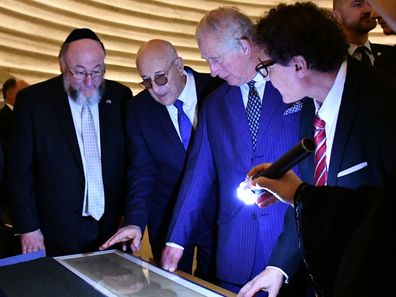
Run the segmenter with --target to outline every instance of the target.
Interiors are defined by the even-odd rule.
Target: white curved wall
[[[78,27],[88,27],[97,32],[103,41],[108,52],[106,60],[107,70],[106,77],[128,85],[136,95],[141,89],[137,84],[140,80],[135,67],[135,54],[141,43],[153,38],[160,38],[169,40],[177,47],[180,55],[185,59],[185,63],[201,71],[208,72],[205,62],[201,60],[194,37],[195,26],[206,11],[225,5],[235,5],[254,19],[262,15],[270,8],[280,2],[271,0],[127,0],[0,0],[0,83],[10,76],[20,77],[31,83],[35,83],[59,74],[57,55],[61,44],[71,30]],[[393,44],[394,39],[383,36],[379,26],[374,31],[371,38],[374,42]],[[331,8],[331,0],[316,0],[319,6]],[[282,2],[295,2],[290,0]]]

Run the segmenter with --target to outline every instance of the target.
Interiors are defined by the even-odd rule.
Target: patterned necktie
[[[246,108],[246,110],[250,132],[252,140],[253,148],[254,149],[256,148],[258,129],[259,129],[259,125],[261,110],[261,103],[259,95],[254,85],[255,85],[255,81],[253,80],[248,83],[249,89],[248,100]]]
[[[314,174],[313,183],[315,186],[319,186],[326,185],[327,181],[327,175],[326,152],[326,141],[325,122],[315,115],[314,123],[314,127],[315,131],[314,136],[314,142],[316,146],[314,157]]]
[[[104,212],[104,192],[102,176],[102,171],[101,160],[99,152],[97,137],[92,114],[88,104],[87,104],[82,107],[81,117],[82,135],[86,170],[87,190],[87,199],[85,205],[86,212],[91,215],[94,219],[99,220]]]
[[[190,120],[186,114],[183,109],[183,103],[181,100],[177,99],[174,104],[178,111],[178,121],[179,129],[183,145],[186,150],[188,146],[192,131],[192,124],[191,124]]]
[[[372,63],[369,57],[368,53],[368,49],[364,46],[359,46],[355,51],[355,52],[360,54],[360,60],[363,64],[367,66],[372,67]]]

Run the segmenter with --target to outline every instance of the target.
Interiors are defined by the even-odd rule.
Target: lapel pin
[[[110,104],[112,103],[111,100],[107,99],[106,98],[105,103]]]

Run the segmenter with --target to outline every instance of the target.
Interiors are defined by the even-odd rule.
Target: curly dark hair
[[[346,58],[347,54],[348,45],[342,31],[337,24],[328,10],[320,8],[311,2],[298,2],[292,5],[280,4],[277,7],[270,10],[267,15],[260,19],[256,25],[256,41],[259,45],[264,47],[271,58],[275,62],[285,66],[289,63],[292,58],[296,56],[303,56],[307,62],[309,67],[315,70],[323,72],[327,72],[336,70]]]

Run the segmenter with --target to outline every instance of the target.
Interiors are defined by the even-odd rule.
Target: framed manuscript
[[[92,286],[97,290],[107,296],[171,297],[182,296],[196,297],[201,296],[225,296],[177,274],[166,271],[138,258],[131,255],[114,250],[110,250],[93,253],[82,254],[60,257],[54,259]]]

